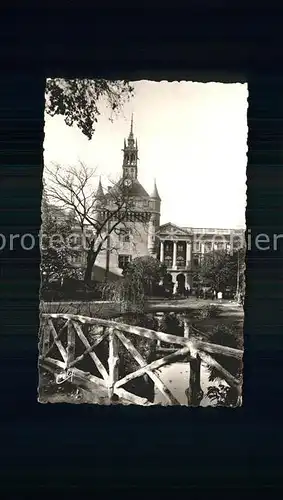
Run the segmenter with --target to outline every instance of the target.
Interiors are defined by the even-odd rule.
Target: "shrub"
[[[243,335],[235,325],[228,326],[221,324],[213,328],[208,340],[212,343],[243,350]],[[237,406],[238,395],[236,390],[232,387],[220,386],[218,387],[208,386],[208,396],[213,400],[217,400],[219,405],[230,406]],[[242,374],[242,361],[234,358],[222,355],[213,355],[214,359],[224,368],[237,378],[241,378]],[[223,379],[218,370],[213,367],[208,367],[210,372],[209,381],[219,380]]]
[[[217,406],[235,406],[234,398],[231,399],[231,388],[228,386],[220,383],[218,387],[213,386],[209,386],[208,388],[207,395],[212,402],[217,403]]]
[[[213,305],[206,306],[207,312],[209,318],[215,318],[219,317],[222,311],[221,307],[220,307],[216,305],[212,304]]]
[[[212,305],[205,306],[193,311],[191,316],[192,318],[202,320],[200,319],[216,318],[220,315],[222,311],[220,307],[212,304]]]

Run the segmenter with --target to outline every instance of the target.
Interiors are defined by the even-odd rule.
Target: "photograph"
[[[243,378],[246,235],[246,194],[248,85],[243,83],[220,83],[216,82],[82,79],[53,78],[46,80],[45,99],[44,160],[42,191],[40,244],[41,257],[40,322],[38,337],[38,402],[55,403],[117,405],[211,407],[238,407],[244,405]]]

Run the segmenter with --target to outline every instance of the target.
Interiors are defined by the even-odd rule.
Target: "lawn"
[[[111,318],[121,314],[120,304],[109,301],[102,302],[102,301],[83,302],[77,301],[70,301],[66,302],[41,302],[42,312],[45,312],[79,314],[89,316],[96,316],[104,318]],[[193,299],[181,299],[171,300],[149,299],[147,303],[146,311],[150,312],[167,311],[176,310],[176,312],[186,309],[187,311],[194,310],[207,306],[213,302],[207,300]],[[230,305],[228,301],[223,301],[222,305],[215,302],[223,311],[222,318],[237,315],[243,317],[243,309],[238,306]]]

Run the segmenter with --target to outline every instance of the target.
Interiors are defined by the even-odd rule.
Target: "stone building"
[[[158,248],[157,239],[157,232],[160,226],[160,207],[161,201],[155,180],[152,193],[148,193],[139,181],[138,176],[138,143],[134,137],[132,116],[130,132],[127,141],[124,139],[122,173],[118,183],[104,192],[100,181],[96,194],[96,218],[101,221],[108,219],[112,227],[108,227],[109,236],[103,250],[99,254],[95,265],[104,267],[117,274],[121,274],[125,265],[135,257],[149,255],[157,257]],[[115,224],[115,230],[111,229]],[[95,280],[95,268],[93,277]]]
[[[167,281],[175,283],[181,288],[185,287],[190,289],[194,287],[194,276],[195,272],[201,265],[204,258],[207,253],[219,250],[224,250],[230,253],[239,248],[245,247],[245,233],[243,229],[196,228],[190,227],[179,227],[171,223],[160,226],[157,234],[159,243],[158,259],[167,265],[168,274]]]
[[[160,225],[161,201],[155,180],[152,193],[148,194],[138,179],[138,144],[133,132],[133,116],[128,139],[124,141],[123,153],[122,174],[117,184],[104,192],[100,180],[95,198],[96,217],[101,221],[108,217],[112,220],[108,223],[115,225],[115,230],[111,231],[103,250],[99,253],[93,273],[93,279],[97,278],[96,268],[107,269],[111,274],[122,275],[122,271],[125,265],[136,257],[141,256],[151,255],[167,265],[168,273],[166,280],[178,285],[181,289],[185,287],[189,289],[194,287],[193,275],[201,263],[207,252],[223,249],[230,252],[239,247],[244,247],[244,229],[195,228],[191,227],[180,227],[171,223]],[[128,201],[119,211],[119,217],[124,214],[122,222],[118,223],[118,216],[113,215],[117,210],[117,205],[126,196]]]

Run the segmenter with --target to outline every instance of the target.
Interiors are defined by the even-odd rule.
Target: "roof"
[[[154,186],[153,191],[151,197],[152,198],[156,199],[160,201],[161,201],[161,199],[159,195],[156,183],[156,181],[154,181]]]
[[[150,198],[149,194],[147,192],[141,184],[137,179],[134,179],[131,186],[128,191],[128,196],[131,197],[143,197]],[[108,193],[111,194],[111,192],[115,192],[115,187],[116,189],[118,188],[122,185],[123,179],[120,179],[117,184],[110,189]],[[107,194],[106,193],[105,198],[107,198]]]
[[[159,227],[158,233],[160,234],[169,233],[179,235],[189,235],[190,233],[184,228],[176,225],[170,222],[169,223],[163,224]]]
[[[98,187],[96,193],[96,197],[97,199],[102,198],[103,198],[104,194],[101,182],[101,178],[100,176]]]
[[[182,229],[186,230],[186,231],[194,233],[213,234],[231,234],[229,233],[237,234],[241,234],[245,232],[245,229],[241,229],[237,228],[238,229],[232,228],[204,228],[186,227],[182,227]]]
[[[135,179],[129,191],[129,195],[131,196],[142,197],[150,197],[146,190],[144,188],[137,179]]]

